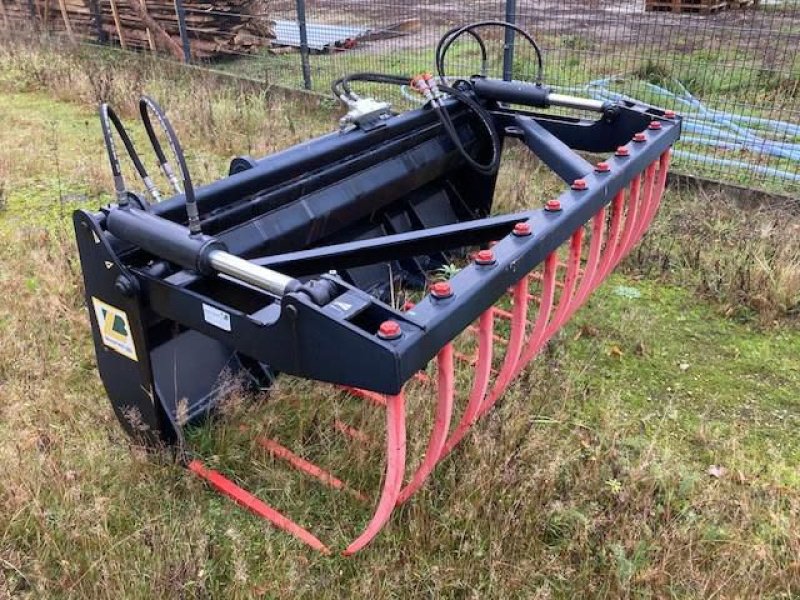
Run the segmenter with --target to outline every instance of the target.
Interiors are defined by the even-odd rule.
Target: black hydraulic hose
[[[530,43],[534,50],[537,58],[537,70],[535,81],[538,85],[543,82],[544,67],[543,54],[538,44],[530,34],[520,27],[514,24],[498,20],[487,20],[473,23],[459,28],[451,34],[448,32],[438,41],[435,51],[435,58],[438,74],[441,82],[446,84],[446,77],[444,67],[444,63],[447,52],[453,42],[464,34],[478,28],[492,26],[502,27],[506,29],[511,29],[518,33]]]
[[[464,147],[447,110],[440,104],[438,99],[434,99],[433,105],[445,129],[448,133],[456,147],[473,169],[484,175],[493,175],[499,168],[501,157],[500,147],[501,143],[499,135],[493,124],[492,117],[481,105],[459,89],[445,85],[438,85],[439,89],[467,106],[478,118],[488,134],[490,140],[492,155],[488,163],[482,164],[472,157]]]
[[[470,29],[467,33],[473,37],[480,47],[481,55],[481,75],[486,76],[488,56],[486,45],[482,37],[476,32]],[[443,64],[444,58],[437,55],[435,57],[435,67],[438,73],[443,72],[444,68]],[[463,26],[457,26],[447,31],[440,39],[440,40],[448,38],[457,32]]]
[[[500,161],[500,138],[487,111],[461,90],[445,85],[441,85],[437,87],[462,103],[478,117],[488,134],[492,150],[492,156],[489,162],[484,165],[471,156],[464,146],[452,121],[447,110],[441,104],[435,94],[431,98],[431,106],[435,110],[443,128],[466,161],[473,169],[482,174],[491,175],[495,173],[499,167]],[[360,81],[394,85],[407,85],[411,78],[404,76],[388,75],[379,73],[363,72],[348,75],[337,80],[332,85],[332,91],[340,98],[354,99],[352,90],[349,84],[355,81]]]
[[[148,192],[154,200],[160,201],[160,194],[150,178],[135,148],[131,139],[115,111],[105,102],[100,105],[99,113],[102,131],[112,173],[118,204],[122,207],[128,206],[128,193],[122,173],[118,152],[113,137],[112,125],[119,136],[139,176],[143,181]]]
[[[150,116],[150,112],[154,113],[163,131],[166,133],[167,128],[163,111],[157,103],[150,97],[144,95],[140,98],[139,105],[140,114],[147,134],[157,158],[161,169],[176,193],[182,193],[183,191],[176,175],[165,155],[165,154],[154,130]],[[172,144],[172,140],[168,138],[172,149],[173,155],[177,156],[177,152]]]
[[[202,233],[200,222],[199,213],[194,188],[186,161],[184,152],[170,121],[158,104],[151,100],[148,104],[148,109],[153,112],[163,128],[177,161],[177,163],[183,183],[188,223],[188,227],[192,235],[198,235]]]
[[[410,81],[410,77],[390,75],[370,72],[361,72],[359,73],[354,73],[338,79],[332,85],[332,90],[335,95],[341,98],[345,96],[352,100],[354,98],[350,83],[354,81],[359,81],[393,85],[405,85]]]

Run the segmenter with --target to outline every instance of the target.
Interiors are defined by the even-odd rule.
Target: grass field
[[[99,97],[112,100],[132,122],[134,94],[144,89],[165,102],[191,155],[192,170],[201,182],[221,175],[233,153],[265,154],[333,128],[336,118],[328,104],[223,84],[206,74],[152,68],[135,61],[107,62],[8,46],[0,48],[0,103],[5,121],[0,136],[0,555],[0,598],[444,597],[465,598],[797,598],[800,594],[800,332],[800,214],[795,203],[745,204],[723,190],[672,185],[654,228],[644,243],[513,386],[497,408],[437,471],[427,487],[399,511],[371,547],[353,559],[319,556],[214,493],[166,457],[131,448],[115,420],[97,375],[69,218],[74,207],[99,205],[111,198],[94,106]],[[349,448],[331,432],[331,419],[342,415],[381,442],[381,415],[322,385],[283,377],[274,391],[258,398],[234,394],[214,424],[191,433],[196,448],[223,472],[237,473],[252,490],[339,547],[369,518],[369,507],[345,495],[335,495],[283,469],[241,436],[239,424],[254,423],[365,492],[379,484],[382,454],[369,447]],[[500,177],[498,200],[502,209],[540,201],[557,188],[538,166],[512,147]],[[426,441],[431,399],[424,388],[411,393],[409,454],[418,457]]]

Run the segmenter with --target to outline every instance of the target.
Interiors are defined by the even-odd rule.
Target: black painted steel
[[[681,123],[650,107],[620,103],[593,121],[499,107],[494,98],[482,98],[501,137],[516,137],[564,180],[586,179],[586,191],[567,190],[559,197],[563,210],[552,214],[536,208],[510,215],[490,216],[496,178],[472,171],[432,112],[424,108],[393,117],[370,131],[353,130],[327,135],[259,160],[239,159],[231,175],[195,191],[205,237],[188,235],[182,194],[144,210],[111,206],[97,213],[76,211],[75,223],[101,376],[120,420],[131,435],[147,444],[176,441],[181,424],[203,418],[215,405],[223,372],[265,386],[276,371],[393,394],[443,347],[572,234],[677,140]],[[396,287],[423,287],[433,271],[461,254],[494,241],[495,264],[488,266],[466,265],[450,281],[454,294],[447,300],[425,298],[407,313],[390,304]],[[305,288],[277,295],[208,268],[208,251],[222,248],[256,265],[306,280]],[[465,149],[484,160],[488,143],[479,123],[457,104],[446,101]],[[577,150],[608,154],[627,143],[630,157],[609,156],[610,172],[596,173]],[[377,336],[379,325],[390,318],[399,324],[403,335],[394,341]],[[520,238],[509,233],[520,220],[532,225],[533,235]],[[628,144],[634,133],[644,131],[646,142]],[[652,119],[661,121],[661,129],[647,129]]]

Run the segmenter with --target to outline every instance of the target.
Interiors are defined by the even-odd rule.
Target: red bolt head
[[[381,323],[378,331],[378,335],[381,339],[392,340],[400,337],[402,333],[400,326],[396,321],[388,320]]]
[[[493,265],[496,261],[494,254],[492,250],[485,249],[477,252],[475,256],[475,260],[476,264],[481,265]]]
[[[675,111],[671,110],[665,110],[664,113],[664,117],[668,119],[674,119],[676,115]]]
[[[584,191],[588,189],[588,185],[585,179],[576,179],[571,186],[572,190],[579,191]]]
[[[647,139],[646,135],[642,132],[638,133],[636,133],[633,137],[633,141],[639,143],[645,142],[648,140]]]
[[[412,310],[415,306],[415,303],[409,300],[406,300],[403,305],[403,309],[404,311],[408,311]]]
[[[602,161],[604,162],[599,162],[596,164],[595,171],[601,173],[605,173],[610,172],[611,168],[610,164],[608,162]]]
[[[649,125],[648,129],[653,130],[659,130],[663,127],[662,126],[661,122],[657,121],[652,121]]]
[[[545,206],[545,210],[551,212],[556,212],[562,209],[560,201],[557,199],[551,199],[553,200],[548,200]]]
[[[519,222],[515,224],[515,225],[512,233],[516,236],[522,237],[531,235],[532,232],[530,224],[526,222]]]
[[[438,299],[443,299],[448,298],[453,295],[452,289],[449,283],[445,281],[437,282],[431,285],[430,289],[433,296]]]
[[[618,157],[627,157],[630,155],[630,151],[627,147],[621,146],[620,147],[619,146],[614,154]]]

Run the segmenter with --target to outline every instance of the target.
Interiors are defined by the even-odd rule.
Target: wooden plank
[[[67,33],[71,41],[74,41],[74,36],[67,9],[66,5],[65,0],[59,0],[59,5]],[[48,0],[47,4],[49,5],[49,0]]]
[[[119,14],[116,3],[116,0],[109,0],[110,5],[112,13],[114,23],[116,27],[116,31],[120,44],[123,49],[127,49],[127,47],[124,36],[122,28],[120,21]]]

